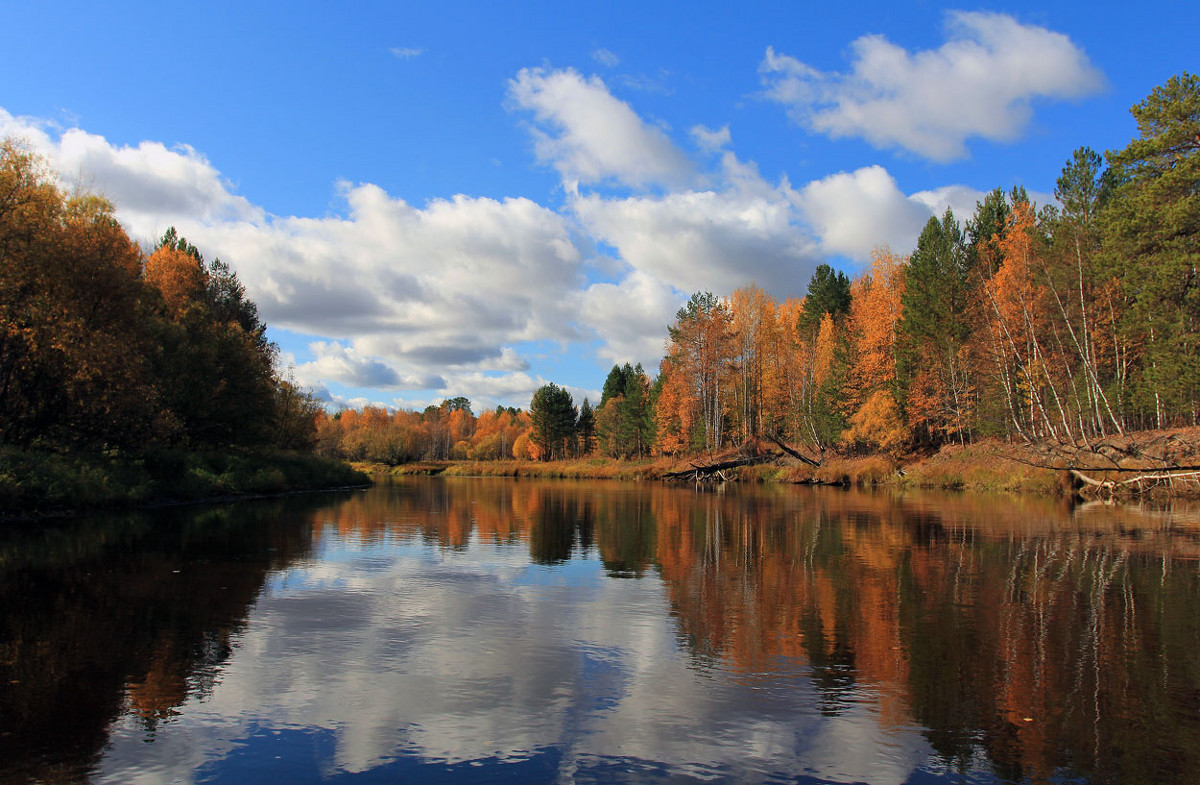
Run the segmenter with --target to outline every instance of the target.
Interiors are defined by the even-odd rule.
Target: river
[[[12,526],[0,534],[0,782],[185,783],[584,783],[982,783],[1005,782],[1162,783],[1200,782],[1200,510],[1187,506],[1159,509],[964,495],[902,495],[784,486],[728,486],[716,492],[634,483],[409,477],[358,491]]]

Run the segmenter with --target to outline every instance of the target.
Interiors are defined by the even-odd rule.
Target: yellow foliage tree
[[[905,258],[897,256],[886,248],[877,248],[873,251],[871,268],[851,283],[851,307],[848,322],[852,359],[845,389],[845,411],[854,412],[876,391],[891,385],[896,379],[897,326],[901,315],[901,299],[903,294]]]
[[[843,432],[842,441],[848,445],[865,446],[894,454],[900,450],[908,439],[908,433],[895,400],[887,390],[875,390],[849,420],[849,428]]]

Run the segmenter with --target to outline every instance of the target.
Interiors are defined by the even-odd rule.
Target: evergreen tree
[[[819,264],[810,280],[800,319],[800,329],[805,333],[813,331],[818,327],[823,316],[828,312],[837,320],[849,311],[851,299],[849,278],[841,271],[835,271],[827,264]]]
[[[968,283],[977,287],[981,281],[993,274],[994,270],[983,268],[989,260],[985,250],[994,240],[1002,240],[1011,214],[1011,209],[1002,188],[997,187],[985,195],[984,199],[976,204],[976,211],[974,217],[967,221],[966,229],[969,242],[967,254]]]
[[[472,413],[471,406],[471,402],[469,398],[462,396],[457,396],[443,400],[442,407],[448,411],[464,411],[470,414]]]
[[[576,427],[576,435],[578,450],[581,455],[589,455],[594,448],[596,427],[594,411],[586,397],[580,407]]]
[[[607,377],[602,394],[602,403],[597,411],[596,424],[596,435],[602,450],[611,456],[628,458],[648,454],[653,443],[654,423],[653,413],[650,401],[651,393],[649,381],[640,363],[636,367],[628,363],[623,366],[614,366]]]
[[[566,457],[570,452],[571,442],[574,437],[578,415],[569,392],[550,382],[538,389],[534,394],[530,404],[530,413],[533,429],[531,437],[544,460],[551,460]]]
[[[653,437],[653,418],[650,406],[650,384],[640,363],[631,369],[628,364],[624,367],[628,370],[625,381],[624,402],[621,408],[620,426],[623,445],[622,452],[628,457],[645,455],[649,453]]]
[[[1194,415],[1200,407],[1200,287],[1197,271],[1200,267],[1200,77],[1184,72],[1158,87],[1145,100],[1132,108],[1140,135],[1122,150],[1106,154],[1117,185],[1112,198],[1107,200],[1100,219],[1104,244],[1103,259],[1106,273],[1119,281],[1129,304],[1121,327],[1128,342],[1144,347],[1139,378],[1134,380],[1133,403],[1142,413],[1142,426],[1161,427]]]
[[[931,218],[923,230],[905,272],[904,293],[901,298],[902,316],[898,327],[897,379],[909,424],[922,440],[935,445],[951,435],[964,440],[970,403],[968,397],[971,386],[965,348],[971,332],[966,243],[962,230],[951,210],[947,209],[942,219]]]
[[[627,362],[624,367],[614,364],[607,377],[603,386],[600,404],[601,408],[613,397],[624,395],[628,379],[632,372],[631,366]]]

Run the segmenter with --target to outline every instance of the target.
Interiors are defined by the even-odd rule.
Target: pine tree
[[[1172,422],[1196,421],[1200,404],[1200,260],[1200,77],[1186,73],[1171,78],[1132,109],[1140,135],[1122,150],[1106,154],[1117,185],[1101,216],[1105,272],[1119,280],[1130,305],[1121,326],[1125,339],[1144,347],[1139,377],[1133,381],[1132,402],[1142,413],[1142,424],[1161,428]]]
[[[595,414],[589,400],[585,397],[580,407],[576,427],[577,446],[580,455],[588,455],[595,449],[596,431]]]
[[[915,433],[928,443],[936,444],[953,437],[963,440],[968,436],[971,386],[969,364],[964,356],[971,329],[966,244],[962,231],[951,210],[947,209],[942,219],[931,218],[923,230],[905,272],[897,363],[897,375],[906,416]]]
[[[531,439],[544,459],[551,460],[566,457],[570,452],[578,415],[569,392],[552,383],[540,387],[534,394],[530,406],[530,415],[532,423]]]

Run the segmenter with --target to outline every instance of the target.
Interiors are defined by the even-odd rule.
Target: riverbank
[[[160,448],[134,454],[65,453],[4,447],[0,449],[0,518],[41,517],[97,509],[180,503],[365,485],[370,478],[342,462],[300,453],[272,452],[193,452]]]
[[[875,488],[959,490],[986,493],[1017,493],[1050,496],[1149,496],[1200,497],[1200,475],[1177,475],[1168,479],[1159,476],[1161,466],[1200,464],[1200,428],[1155,432],[1144,432],[1107,440],[1099,449],[1079,450],[1067,455],[1062,449],[987,440],[967,445],[947,445],[934,454],[911,456],[825,454],[818,467],[784,456],[759,455],[756,462],[723,470],[721,477],[729,481],[828,485]],[[733,459],[739,455],[732,451],[720,455],[630,460],[597,457],[547,462],[519,461],[427,461],[394,466],[355,464],[356,468],[374,476],[420,474],[591,479],[659,480],[672,473]]]
[[[931,456],[901,460],[882,455],[858,456],[826,455],[820,466],[810,466],[789,458],[768,458],[760,462],[724,470],[723,477],[731,481],[829,485],[863,487],[933,488],[990,492],[1014,492],[1053,495],[1066,492],[1069,488],[1061,471],[1034,467],[1006,458],[1000,443],[948,447]],[[392,466],[364,463],[352,464],[372,476],[424,475],[639,480],[660,480],[671,473],[736,457],[731,453],[713,456],[697,456],[687,459],[664,458],[627,460],[599,457],[544,462],[524,461],[426,461]]]

